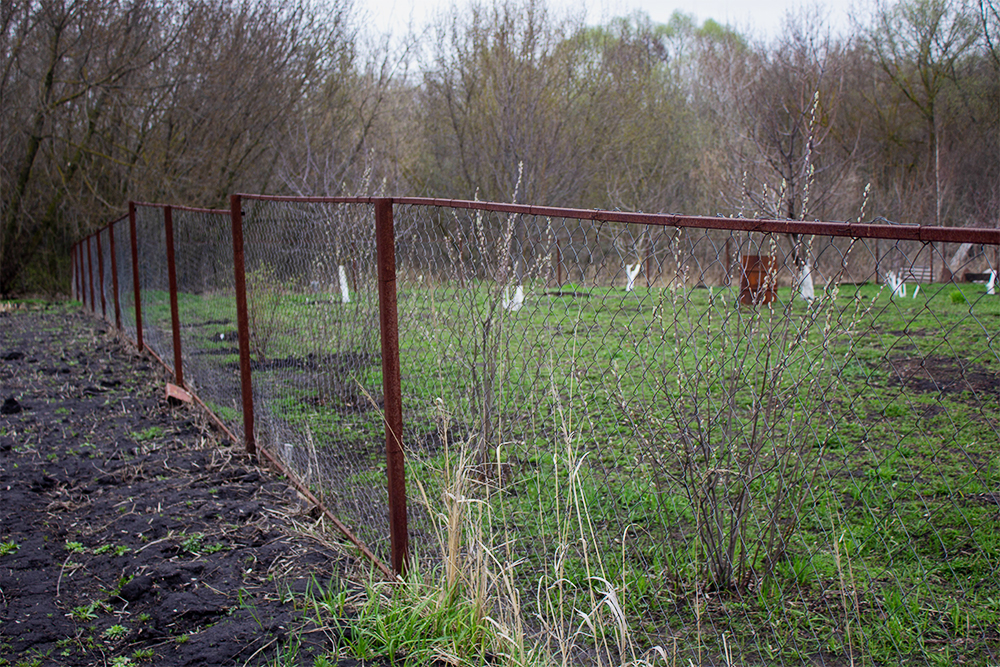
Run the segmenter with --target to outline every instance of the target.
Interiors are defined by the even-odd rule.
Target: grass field
[[[980,665],[1000,655],[1000,437],[1000,358],[994,335],[1000,325],[1000,297],[987,296],[980,285],[926,285],[915,297],[893,298],[884,287],[868,284],[821,291],[810,305],[781,288],[770,307],[739,307],[734,289],[661,289],[526,285],[525,306],[516,312],[503,308],[503,288],[488,284],[458,286],[402,283],[399,292],[400,338],[412,544],[425,576],[437,576],[508,626],[539,642],[539,651],[564,659],[594,659],[622,663],[664,655],[698,664],[793,662],[821,658],[829,664],[947,664],[959,655]],[[373,295],[357,294],[349,305],[262,279],[251,294],[259,438],[280,452],[376,549],[385,549],[379,317]],[[204,355],[225,368],[237,364],[231,297],[180,295],[182,325]],[[146,314],[151,326],[170,328],[166,300],[151,296]]]
[[[450,457],[473,462],[472,486],[490,501],[489,532],[509,552],[513,578],[547,592],[525,603],[536,618],[562,606],[557,621],[573,628],[582,621],[571,610],[601,609],[610,587],[638,646],[679,644],[680,655],[726,654],[722,643],[750,662],[824,655],[884,662],[952,660],[957,653],[987,659],[998,652],[997,492],[1000,367],[993,334],[1000,323],[1000,303],[980,286],[928,286],[915,298],[892,298],[883,287],[847,285],[809,305],[782,289],[771,308],[738,308],[733,290],[590,289],[585,297],[545,296],[540,288],[518,313],[491,311],[487,294],[453,295],[448,289],[415,295],[409,321],[421,322],[401,354],[415,420],[438,399],[453,440]],[[455,470],[438,455],[414,455],[430,471]],[[489,368],[496,379],[483,381],[476,368]],[[495,419],[494,429],[481,426],[485,415]],[[475,470],[481,460],[496,471]]]

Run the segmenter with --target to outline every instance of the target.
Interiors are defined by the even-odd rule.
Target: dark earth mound
[[[344,553],[292,529],[292,524],[311,523],[309,511],[286,485],[255,465],[236,446],[220,444],[194,407],[171,407],[164,398],[164,377],[158,366],[110,335],[104,324],[62,304],[0,313],[0,665],[200,665],[313,664],[312,656],[333,653],[335,637],[297,612],[295,602],[312,582],[338,581],[354,561]]]

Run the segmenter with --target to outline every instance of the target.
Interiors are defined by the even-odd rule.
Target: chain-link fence
[[[857,229],[884,236],[866,240],[809,234],[765,234],[525,215],[519,209],[461,210],[413,205],[396,208],[401,342],[408,473],[423,491],[436,540],[413,540],[414,552],[465,560],[463,575],[490,567],[496,586],[515,581],[522,613],[563,652],[583,658],[606,646],[606,659],[627,662],[657,646],[695,664],[753,663],[938,661],[959,655],[987,662],[1000,654],[998,504],[1000,365],[995,337],[1000,309],[990,283],[927,283],[942,273],[989,282],[996,276],[995,247],[898,240],[913,229]],[[476,512],[478,547],[455,553],[454,515]],[[414,528],[427,526],[414,511]]]
[[[112,228],[115,223],[110,223],[76,245],[72,251],[72,271],[71,284],[72,294],[96,315],[115,324],[115,293],[114,276]]]
[[[109,227],[105,227],[94,236],[98,260],[97,269],[97,278],[100,294],[100,307],[99,312],[102,318],[114,324],[113,284],[111,271],[110,250],[110,236]]]
[[[170,298],[170,283],[168,273],[167,240],[164,207],[136,204],[134,208],[134,222],[137,241],[138,296],[141,306],[142,334],[144,346],[171,372],[175,371],[172,318]]]
[[[173,207],[172,214],[174,237],[179,330],[185,386],[196,394],[225,424],[234,435],[242,438],[242,404],[239,367],[239,350],[236,315],[230,212]]]
[[[800,223],[638,215],[465,202],[235,197],[233,216],[243,237],[233,247],[228,218],[205,212],[174,223],[178,304],[185,378],[230,423],[251,423],[256,444],[279,460],[383,561],[390,556],[391,443],[400,441],[405,453],[410,559],[486,603],[493,617],[539,640],[541,649],[567,660],[622,664],[644,660],[686,664],[989,664],[1000,656],[1000,356],[1000,298],[995,293],[999,232],[880,224]],[[155,260],[143,254],[142,309],[157,285]],[[240,363],[252,382],[241,398],[253,406],[249,422],[237,397]],[[153,248],[165,232],[152,223],[137,239]],[[397,359],[402,426],[392,418]],[[394,254],[379,246],[380,234],[394,227]],[[101,312],[87,290],[86,271],[77,271],[73,282]],[[87,271],[86,248],[73,257]],[[246,306],[239,306],[241,266]]]
[[[373,207],[369,204],[330,205],[246,199],[243,204],[243,223],[249,352],[252,364],[254,421],[257,442],[296,472],[336,515],[355,530],[358,538],[388,562],[388,525],[382,407],[382,373]]]
[[[128,339],[142,347],[141,327],[137,324],[141,322],[141,295],[137,300],[138,264],[136,259],[138,252],[138,241],[136,237],[133,212],[111,224],[115,243],[114,253],[119,290],[117,294],[121,318],[121,330]]]
[[[130,214],[114,221],[80,243],[73,251],[74,265],[73,290],[85,307],[121,329],[126,338],[150,352],[184,386],[192,391],[236,438],[242,434],[241,402],[230,218],[229,211],[147,204],[130,204]],[[90,280],[95,282],[93,298],[90,291]]]

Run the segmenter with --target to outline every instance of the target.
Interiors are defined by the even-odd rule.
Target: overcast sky
[[[762,37],[773,37],[780,31],[785,14],[790,10],[799,10],[805,3],[801,0],[549,0],[549,6],[558,12],[585,7],[588,24],[598,24],[610,17],[626,15],[637,9],[644,11],[656,22],[667,22],[675,9],[693,15],[701,22],[708,18],[745,30]],[[404,31],[410,18],[418,28],[442,10],[456,4],[462,8],[469,0],[356,0],[359,6],[371,12],[379,23],[399,34]],[[838,32],[846,31],[849,26],[848,14],[852,6],[868,7],[866,0],[827,0],[819,4],[831,27]]]

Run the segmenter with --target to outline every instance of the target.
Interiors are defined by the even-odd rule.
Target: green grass
[[[956,597],[971,611],[973,627],[989,627],[989,615],[975,615],[976,600],[962,581],[996,579],[996,546],[976,535],[971,526],[997,527],[996,511],[964,501],[996,478],[991,444],[997,440],[997,407],[987,390],[958,386],[966,376],[995,373],[1000,366],[990,330],[1000,316],[1000,301],[986,299],[978,286],[963,287],[963,300],[952,299],[948,290],[927,288],[915,299],[891,299],[877,286],[865,286],[839,295],[821,321],[788,356],[782,379],[794,393],[784,414],[812,425],[794,436],[813,440],[820,472],[800,515],[802,528],[773,575],[781,594],[759,597],[756,610],[720,611],[711,616],[716,632],[726,627],[734,637],[774,624],[775,608],[785,597],[821,599],[824,590],[837,589],[839,574],[830,568],[831,521],[837,517],[857,584],[867,591],[892,591],[914,604],[905,582],[924,580],[945,554],[971,548],[982,553],[962,578],[948,571],[930,580],[923,603]],[[498,410],[497,462],[517,471],[502,501],[506,529],[522,537],[526,551],[525,581],[557,555],[535,545],[554,532],[555,513],[544,509],[566,484],[549,455],[558,440],[559,413],[573,415],[569,431],[587,456],[586,471],[578,476],[581,498],[592,521],[615,529],[597,533],[598,551],[616,552],[623,566],[607,570],[624,592],[665,591],[691,602],[699,575],[691,506],[658,455],[669,448],[679,422],[658,405],[685,399],[686,386],[671,386],[664,368],[703,372],[728,354],[741,355],[754,351],[733,333],[715,335],[724,352],[713,352],[702,337],[726,330],[705,322],[710,315],[736,320],[715,303],[722,291],[689,290],[675,307],[659,291],[630,293],[595,287],[587,300],[535,298],[534,305],[502,319],[510,346],[500,346],[506,401]],[[452,418],[480,413],[471,388],[454,378],[469,378],[474,364],[449,363],[448,349],[475,347],[444,324],[461,319],[462,307],[483,313],[483,299],[461,307],[442,289],[434,295],[432,323],[403,354],[408,389],[428,398],[445,394]],[[875,656],[922,654],[928,647],[898,638],[898,624],[874,623],[875,616],[854,611],[864,650]],[[825,650],[852,611],[787,620],[806,654]],[[677,609],[639,602],[630,606],[635,623],[650,622],[659,637]],[[777,309],[778,316],[801,321],[807,314],[804,302]],[[723,402],[704,382],[702,404],[710,411]],[[912,614],[929,633],[938,614]],[[804,564],[818,557],[827,563],[810,574]],[[752,407],[753,396],[736,394],[740,408]],[[919,373],[925,359],[934,367],[926,379]],[[777,427],[770,435],[787,439],[790,430]],[[679,354],[664,342],[690,344]],[[814,368],[826,375],[808,380]],[[465,432],[483,428],[473,421]],[[709,430],[710,439],[728,437]],[[425,463],[440,468],[433,456]]]
[[[463,529],[463,543],[515,554],[502,568],[528,618],[551,618],[554,608],[594,611],[596,577],[613,588],[637,652],[674,640],[678,656],[724,655],[725,646],[768,660],[830,653],[882,661],[938,656],[939,640],[959,639],[972,657],[1000,650],[990,638],[998,619],[1000,530],[994,499],[1000,481],[997,331],[1000,303],[977,285],[925,285],[916,298],[894,298],[880,285],[844,286],[808,305],[781,287],[772,308],[739,309],[734,290],[572,287],[588,296],[549,296],[528,284],[525,308],[514,314],[498,308],[497,289],[414,286],[402,281],[399,288],[400,338],[408,486],[416,557],[434,563],[445,550],[428,535],[448,531],[448,482],[459,467],[469,474],[462,494],[481,517]],[[256,346],[254,380],[264,444],[275,449],[291,442],[298,471],[367,541],[381,545],[385,529],[365,524],[375,503],[357,491],[384,488],[383,426],[380,409],[382,376],[371,300],[323,304],[289,286],[271,285],[270,334]],[[733,547],[745,570],[714,591],[706,517],[727,518],[726,502],[742,487],[750,496],[746,518]],[[576,638],[590,647],[605,645],[607,626],[556,613],[548,633],[583,626]],[[228,296],[181,296],[186,308],[206,322],[232,310]],[[203,329],[206,349],[231,349],[233,341],[211,341],[211,325]],[[752,471],[740,488],[738,470]],[[151,306],[152,320],[165,315]],[[747,460],[755,446],[760,460]]]

